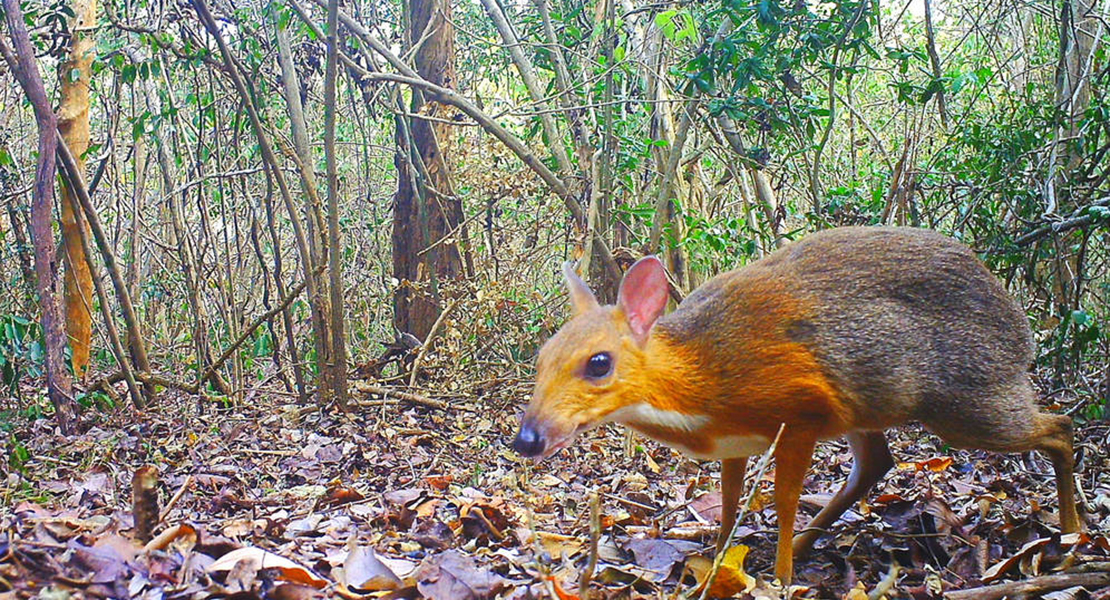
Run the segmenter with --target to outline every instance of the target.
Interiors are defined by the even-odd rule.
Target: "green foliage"
[[[726,0],[719,9],[706,15],[708,24],[727,18],[729,27],[702,33],[710,42],[707,51],[697,52],[676,71],[699,91],[713,98],[711,109],[715,115],[723,111],[743,126],[756,141],[751,158],[760,162],[759,151],[773,138],[799,128],[812,137],[816,132],[817,120],[829,117],[826,92],[820,88],[830,73],[838,80],[856,70],[855,61],[861,54],[878,55],[869,43],[877,17],[877,5],[867,0],[814,4],[803,2],[765,0],[755,3]],[[819,75],[808,78],[816,82],[806,87],[799,81],[808,71]]]
[[[30,460],[31,456],[30,451],[16,438],[14,434],[10,434],[8,444],[8,464],[10,468],[17,471],[24,472],[26,463]]]
[[[1082,416],[1082,418],[1088,421],[1098,421],[1107,419],[1107,402],[1110,402],[1107,398],[1092,398],[1085,404]]]
[[[12,396],[17,395],[20,378],[27,377],[36,378],[42,376],[43,363],[45,350],[41,326],[37,323],[19,315],[9,314],[0,317],[0,381]]]
[[[654,21],[655,25],[661,29],[666,39],[677,44],[687,41],[693,42],[698,34],[692,15],[686,9],[672,9],[656,14]]]

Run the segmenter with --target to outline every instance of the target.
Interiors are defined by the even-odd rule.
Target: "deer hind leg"
[[[801,557],[808,553],[823,531],[833,524],[850,507],[858,501],[895,465],[884,436],[882,432],[872,432],[862,431],[850,433],[846,437],[854,457],[851,472],[846,482],[825,507],[818,513],[807,528],[793,538],[793,552],[795,557]]]
[[[1065,534],[1079,531],[1082,525],[1075,498],[1073,434],[1071,417],[1038,412],[1033,401],[1035,394],[1027,380],[1022,380],[998,390],[998,394],[981,397],[978,402],[967,403],[963,414],[937,415],[926,424],[953,445],[1006,452],[1019,452],[1038,450],[1045,453],[1053,464],[1059,502],[1060,527]]]
[[[1071,418],[1065,415],[1055,415],[1039,412],[1034,418],[1034,427],[1036,431],[1036,448],[1048,455],[1054,467],[1060,510],[1060,526],[1064,533],[1078,532],[1082,526],[1075,498],[1073,431]]]
[[[1045,453],[1053,464],[1060,508],[1059,512],[1060,526],[1063,533],[1071,533],[1078,532],[1082,526],[1075,499],[1073,434],[1071,418],[1065,415],[1057,415],[1046,413],[1034,413],[1031,419],[1029,430],[1021,435],[997,436],[981,440],[969,445],[990,450],[1014,452],[1022,452],[1030,450],[1039,450]]]

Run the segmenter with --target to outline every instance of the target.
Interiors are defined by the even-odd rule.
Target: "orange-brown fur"
[[[793,552],[805,553],[818,535],[807,529],[790,545],[799,494],[816,440],[846,436],[857,459],[848,483],[814,519],[813,527],[826,528],[893,465],[881,430],[917,419],[953,444],[1007,451],[1039,449],[1049,454],[1056,470],[1063,530],[1073,532],[1081,526],[1074,502],[1070,418],[1036,412],[1026,371],[1033,351],[1028,323],[1001,286],[965,246],[931,232],[899,228],[846,228],[814,234],[746,267],[716,277],[691,294],[677,310],[654,321],[649,335],[638,334],[622,305],[601,307],[577,277],[567,275],[576,314],[540,351],[535,394],[524,418],[554,450],[565,445],[577,432],[618,417],[644,434],[697,456],[713,455],[723,459],[724,529],[733,523],[748,445],[731,454],[715,441],[753,435],[771,440],[784,427],[776,452],[776,505],[779,517],[776,575],[786,582],[791,578]],[[584,363],[597,352],[611,353],[615,364],[611,375],[600,379],[583,376]]]

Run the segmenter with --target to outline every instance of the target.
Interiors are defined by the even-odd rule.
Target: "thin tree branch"
[[[1073,230],[1077,228],[1085,227],[1095,222],[1096,216],[1090,213],[1082,214],[1092,207],[1105,207],[1110,206],[1110,198],[1104,198],[1092,203],[1088,206],[1075,211],[1068,218],[1039,227],[1017,238],[1014,242],[1018,247],[1025,247],[1053,233],[1058,234]]]
[[[509,51],[510,56],[533,100],[541,106],[547,105],[544,99],[545,95],[530,59],[525,55],[510,23],[496,0],[480,0]],[[570,162],[562,136],[550,114],[540,113],[539,118],[561,173],[569,174],[572,170]]]
[[[255,331],[259,327],[285,309],[303,292],[307,285],[307,281],[302,281],[290,291],[288,295],[276,306],[260,315],[245,328],[234,342],[226,348],[222,354],[204,371],[192,388],[194,394],[202,386],[204,381],[213,375]]]
[[[338,0],[328,0],[327,15],[327,52],[324,88],[324,140],[328,186],[327,229],[327,250],[329,273],[326,282],[329,292],[330,340],[328,373],[325,377],[330,378],[329,390],[340,408],[345,411],[347,406],[347,359],[344,332],[344,314],[342,268],[342,252],[339,217],[339,186],[335,145],[335,128],[337,92],[338,32]]]
[[[54,286],[55,282],[56,256],[53,239],[52,216],[54,202],[55,152],[58,140],[57,117],[51,107],[35,59],[34,50],[27,31],[19,0],[3,0],[4,15],[14,48],[9,48],[0,35],[0,50],[32,106],[39,134],[36,178],[32,194],[30,226],[34,248],[36,279],[46,350],[44,362],[48,394],[55,408],[58,425],[63,434],[71,434],[77,411],[73,396],[72,385],[63,357],[67,338]]]

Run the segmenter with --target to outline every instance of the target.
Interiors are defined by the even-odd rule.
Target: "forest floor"
[[[314,597],[471,599],[476,598],[578,598],[579,580],[593,548],[598,556],[590,590],[591,598],[697,598],[720,512],[716,463],[700,463],[612,426],[585,434],[571,448],[536,466],[517,458],[508,447],[523,400],[489,391],[483,398],[444,397],[420,405],[394,395],[356,394],[359,404],[348,414],[303,409],[282,393],[256,390],[235,407],[165,393],[156,411],[99,413],[99,422],[79,435],[61,437],[48,419],[17,424],[6,444],[12,466],[3,483],[0,523],[0,598],[191,598],[220,597],[293,599]],[[1110,524],[1108,423],[1077,426],[1080,478],[1088,505],[1102,508],[1087,517],[1088,535],[1054,535],[1056,498],[1049,463],[1040,455],[1006,455],[952,450],[917,426],[888,433],[898,466],[796,566],[795,596],[832,598],[935,597],[958,590],[1021,581],[1036,598],[1055,591],[1058,598],[1110,598],[1110,543],[1104,533]],[[736,542],[751,551],[731,553],[712,592],[771,598],[775,524],[770,471],[766,472],[739,527]],[[844,442],[821,443],[805,487],[800,527],[846,478],[852,461]],[[146,548],[136,540],[131,479],[144,464],[156,466],[161,508],[139,508],[163,516]],[[591,496],[600,498],[597,542],[591,542]],[[1016,589],[993,587],[972,597],[1017,597]]]

